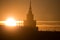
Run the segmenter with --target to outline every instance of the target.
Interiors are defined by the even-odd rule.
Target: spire
[[[27,16],[28,21],[29,20],[33,20],[32,8],[30,7],[32,7],[31,4],[31,0],[30,0],[30,4]]]
[[[31,8],[31,0],[30,1],[30,10]]]
[[[29,11],[30,15],[32,13],[31,2],[31,0],[30,0],[30,4]]]

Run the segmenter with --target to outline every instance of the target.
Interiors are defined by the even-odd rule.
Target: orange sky
[[[58,21],[59,20],[60,21],[59,7],[59,0],[32,0],[32,9],[34,16],[35,14],[35,18],[36,20],[45,21],[53,21],[57,20]],[[29,5],[29,0],[0,0],[0,6],[1,4],[0,9],[0,20],[5,20],[6,18],[11,16],[16,18],[18,20],[25,20],[26,18],[26,14],[28,13]]]

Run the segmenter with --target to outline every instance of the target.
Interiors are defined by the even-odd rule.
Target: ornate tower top
[[[27,16],[27,20],[24,21],[24,25],[26,28],[27,29],[30,31],[27,31],[31,33],[33,30],[34,32],[38,30],[38,28],[36,26],[36,20],[34,20],[34,17],[32,13],[31,1],[32,0],[30,0],[30,4]]]
[[[27,16],[27,20],[33,20],[34,18],[32,12],[31,4],[31,0],[30,1],[30,5],[29,10]]]

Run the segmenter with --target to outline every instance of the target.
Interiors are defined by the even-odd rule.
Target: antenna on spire
[[[30,1],[30,10],[31,8],[31,0]]]
[[[30,1],[30,7],[31,5],[31,0]]]

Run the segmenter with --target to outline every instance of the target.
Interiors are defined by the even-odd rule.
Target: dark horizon
[[[0,0],[0,40],[56,40],[60,39],[60,16],[59,11],[60,13],[59,8],[60,5],[59,4],[60,1],[58,0]],[[23,27],[22,25],[23,23]]]

